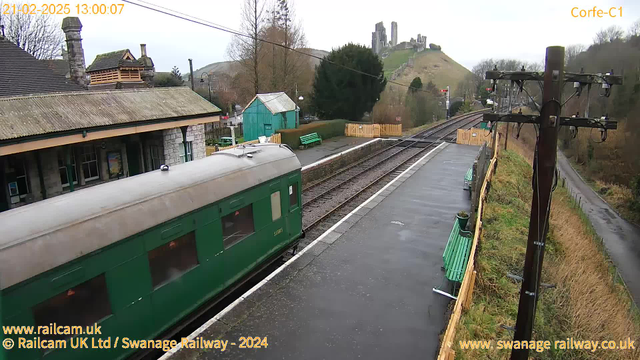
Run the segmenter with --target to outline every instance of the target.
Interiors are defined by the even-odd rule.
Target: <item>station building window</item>
[[[164,159],[163,151],[162,147],[153,145],[149,147],[150,151],[151,165],[151,170],[158,170],[163,163]]]
[[[89,145],[90,146],[83,146],[82,149],[81,161],[82,169],[85,181],[95,180],[99,178],[99,174],[97,157],[96,152],[94,147]]]
[[[180,143],[179,146],[181,150],[180,151],[181,154],[180,157],[182,160],[182,162],[190,161],[194,160],[193,159],[192,150],[192,142],[187,140],[186,144],[186,148],[187,160],[185,161],[185,147],[183,143]]]
[[[59,326],[80,326],[85,330],[87,326],[91,326],[112,313],[111,306],[108,295],[108,291],[104,274],[100,275],[58,294],[51,298],[35,306],[32,310],[36,326],[49,326],[52,322]],[[45,339],[63,339],[73,335],[39,335]]]
[[[252,204],[251,204],[222,217],[223,237],[224,250],[229,248],[254,232],[254,228]]]
[[[31,192],[27,170],[27,162],[25,158],[21,156],[10,156],[8,159],[9,168],[7,174],[7,179],[9,195],[11,199],[11,203],[15,203],[25,201],[26,198]]]
[[[289,201],[290,209],[292,209],[298,206],[298,192],[297,183],[296,183],[289,185]]]
[[[148,257],[152,280],[152,286],[156,288],[179,277],[184,273],[198,265],[197,251],[195,237],[195,232],[191,232],[180,237],[154,249],[148,252]]]
[[[281,218],[281,208],[280,191],[278,191],[271,194],[271,203],[272,221],[275,221]]]
[[[58,164],[60,177],[62,186],[65,187],[69,186],[68,174],[66,164],[66,157],[64,151],[58,151]],[[75,154],[73,152],[71,155],[72,175],[74,184],[78,184],[77,175],[77,171]]]

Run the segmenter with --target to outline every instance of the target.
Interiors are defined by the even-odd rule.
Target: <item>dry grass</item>
[[[557,289],[545,291],[538,302],[534,340],[560,340],[570,337],[580,340],[613,340],[618,342],[630,338],[640,343],[640,321],[637,309],[633,308],[629,295],[624,287],[615,277],[616,272],[589,222],[564,188],[559,188],[554,192],[550,222],[550,231],[547,242],[542,282],[557,284]],[[501,153],[484,215],[484,228],[477,260],[478,277],[472,307],[462,316],[456,337],[456,345],[458,340],[510,340],[513,334],[504,330],[499,325],[515,325],[520,285],[505,277],[507,272],[520,274],[524,262],[531,196],[531,164],[535,133],[533,128],[522,130],[520,140],[509,137],[508,146],[510,151]],[[607,351],[599,350],[592,352],[586,350],[531,352],[532,359],[640,359],[640,350]],[[507,359],[509,352],[494,350],[457,351],[456,359]],[[503,133],[501,150],[505,147]],[[609,190],[615,194],[621,190]]]
[[[443,52],[427,50],[418,54],[415,58],[413,67],[407,67],[396,81],[404,84],[408,84],[416,77],[420,77],[424,85],[431,81],[439,88],[446,88],[447,84],[451,86],[450,90],[452,94],[455,93],[455,89],[458,84],[470,71],[455,61]]]
[[[566,292],[569,300],[568,304],[571,309],[569,327],[573,336],[580,339],[620,341],[629,337],[633,340],[640,340],[640,331],[635,314],[631,309],[632,303],[623,285],[616,281],[612,274],[616,271],[611,269],[609,262],[586,218],[572,205],[573,201],[565,189],[561,189],[554,194],[550,222],[553,235],[560,243],[564,254],[551,273],[552,278],[559,286],[557,291]],[[640,351],[597,351],[594,353],[584,352],[584,358],[595,359],[639,359]]]

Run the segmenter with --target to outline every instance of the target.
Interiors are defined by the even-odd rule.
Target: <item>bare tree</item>
[[[640,36],[640,19],[638,19],[629,27],[628,31],[628,35],[629,37],[636,36]]]
[[[250,79],[255,94],[259,93],[260,87],[260,81],[259,66],[261,58],[261,53],[262,43],[259,39],[261,32],[265,5],[259,0],[245,0],[242,12],[240,31],[251,38],[235,35],[229,46],[228,51],[230,58],[239,63],[248,74],[244,74]]]
[[[605,29],[602,29],[596,33],[596,35],[594,38],[594,44],[602,44],[608,42],[613,42],[617,40],[622,39],[624,35],[624,31],[618,26],[613,25]]]
[[[51,15],[38,15],[24,14],[20,12],[5,14],[3,10],[0,14],[0,24],[4,25],[6,38],[38,59],[52,59],[57,57],[61,54],[61,50],[64,40],[64,35],[58,22]],[[18,3],[15,8],[22,7],[22,4]],[[0,8],[2,8],[2,2],[0,2]]]
[[[296,53],[292,53],[289,49],[298,49],[306,46],[305,36],[303,31],[301,25],[295,23],[295,12],[292,6],[290,9],[288,0],[277,0],[277,20],[283,36],[282,61],[283,91],[291,93],[295,85],[295,80],[298,76],[301,70],[301,66],[308,59],[303,59],[301,55]]]
[[[565,66],[569,66],[574,62],[578,55],[586,50],[585,46],[581,44],[572,44],[574,45],[570,45],[565,48]]]

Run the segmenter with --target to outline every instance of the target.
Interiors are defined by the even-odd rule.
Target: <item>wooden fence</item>
[[[474,145],[480,146],[486,142],[491,143],[490,131],[484,129],[472,128],[467,130],[461,129],[457,129],[457,137],[456,142],[457,144]]]
[[[366,124],[346,123],[345,126],[345,135],[352,137],[365,137],[370,138],[386,136],[402,136],[402,124]]]
[[[493,147],[493,154],[479,194],[479,200],[477,212],[478,216],[475,224],[473,241],[463,280],[446,330],[441,345],[437,360],[452,360],[456,357],[453,348],[456,329],[459,322],[463,308],[467,311],[471,304],[473,290],[475,282],[476,274],[474,267],[475,257],[476,251],[482,228],[482,219],[484,203],[487,193],[487,188],[494,171],[497,158],[497,152],[498,146]]]
[[[259,140],[253,140],[251,141],[243,142],[243,143],[230,146],[222,147],[218,147],[218,151],[230,149],[238,146],[241,145],[255,144],[259,143]],[[269,139],[268,143],[275,143],[280,144],[281,142],[281,134],[279,133],[274,133],[267,139]],[[207,146],[206,149],[206,155],[208,156],[216,152],[215,146]]]

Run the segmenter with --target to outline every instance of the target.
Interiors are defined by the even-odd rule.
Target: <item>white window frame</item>
[[[271,199],[271,203],[272,221],[276,221],[280,219],[282,216],[280,191],[277,191],[272,193],[270,199]]]
[[[97,173],[95,176],[87,177],[84,178],[85,181],[89,181],[99,179],[100,177],[100,168],[98,162],[98,156],[95,147],[91,145],[87,145],[82,147],[82,157],[81,166],[83,173],[83,177],[84,175],[84,164],[91,164],[89,163],[95,162]],[[87,154],[92,154],[96,158],[93,160],[85,161],[83,157]],[[89,172],[91,172],[91,168],[89,165]],[[87,149],[90,149],[90,152],[87,152]]]
[[[23,169],[24,175],[22,175],[16,176],[16,183],[18,183],[18,179],[23,178],[25,182],[26,186],[26,193],[22,194],[19,193],[19,185],[18,188],[18,192],[20,199],[24,199],[27,195],[31,193],[31,190],[29,182],[28,171],[26,165],[26,159],[23,158],[19,160],[21,162]]]
[[[193,161],[192,141],[188,141],[186,142],[187,148],[187,155],[189,160],[187,161]],[[180,157],[181,157],[183,163],[186,162],[185,159],[185,153],[184,155],[185,148],[184,143],[180,143],[179,145],[181,149],[181,153]]]
[[[75,152],[72,152],[71,157],[73,169],[74,173],[75,171],[75,176],[76,180],[72,182],[74,185],[78,184],[78,180],[77,165],[75,157]],[[59,158],[61,155],[63,165],[59,167],[59,171],[60,170],[64,169],[66,173],[67,169],[66,164],[65,165],[66,159],[66,155],[65,157],[64,151],[59,151],[58,154]],[[70,184],[67,180],[67,183],[62,183],[62,187],[66,187],[70,186]],[[67,172],[67,176],[68,178],[68,174]],[[61,181],[62,182],[62,178]]]

